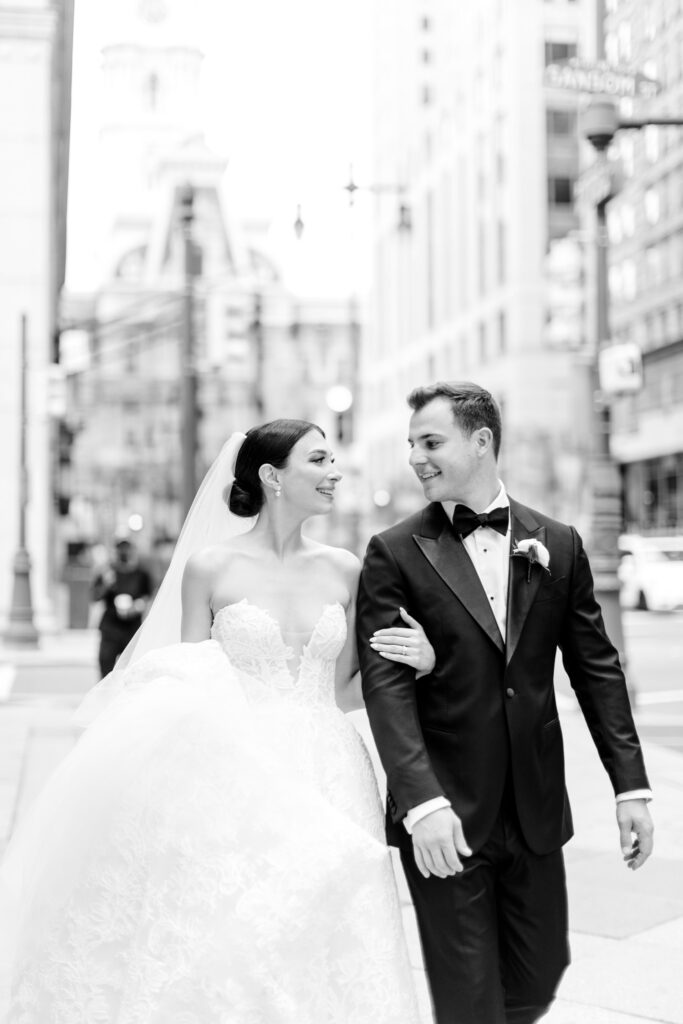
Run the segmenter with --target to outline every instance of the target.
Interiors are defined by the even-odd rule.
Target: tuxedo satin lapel
[[[543,577],[544,570],[538,565],[532,565],[530,579],[528,579],[529,561],[522,557],[511,557],[508,594],[506,640],[506,662],[509,663],[516,649],[525,621]],[[546,529],[538,524],[528,509],[511,500],[511,552],[519,540],[533,538],[544,544],[546,539]]]
[[[444,516],[445,523],[438,536],[413,535],[415,542],[442,579],[500,651],[504,652],[504,642],[487,596],[470,558],[461,542],[454,534],[450,524]]]

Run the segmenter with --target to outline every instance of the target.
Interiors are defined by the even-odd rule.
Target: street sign
[[[62,365],[49,363],[46,381],[47,385],[46,410],[49,416],[56,418],[65,417],[68,407],[68,400],[66,374]]]
[[[623,175],[621,165],[617,160],[609,160],[605,155],[601,155],[579,176],[574,185],[574,201],[578,203],[584,203],[590,206],[596,206],[610,199],[620,191],[623,181]]]
[[[659,82],[631,68],[611,65],[606,62],[591,62],[575,57],[568,60],[554,63],[547,66],[544,73],[544,82],[546,86],[582,93],[599,94],[618,98],[649,99],[657,95],[661,88]]]
[[[600,390],[609,395],[614,395],[638,392],[642,387],[643,379],[641,350],[636,343],[622,343],[608,346],[600,350],[598,361]]]

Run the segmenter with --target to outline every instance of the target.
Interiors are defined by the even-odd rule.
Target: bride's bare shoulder
[[[185,577],[210,580],[227,568],[232,558],[237,554],[239,549],[234,545],[230,543],[222,545],[213,545],[202,548],[192,554],[187,561],[185,569]]]
[[[316,542],[316,554],[320,557],[327,560],[337,571],[341,573],[348,582],[350,586],[357,583],[361,567],[361,563],[358,557],[347,549]]]

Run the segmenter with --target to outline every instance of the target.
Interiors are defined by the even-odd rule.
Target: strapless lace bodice
[[[326,604],[298,660],[292,647],[285,643],[279,623],[268,611],[245,600],[225,606],[216,613],[211,634],[224,650],[234,668],[239,672],[245,692],[252,703],[262,703],[282,699],[309,706],[334,705],[334,686],[335,664],[346,640],[346,619],[343,607],[339,602]]]

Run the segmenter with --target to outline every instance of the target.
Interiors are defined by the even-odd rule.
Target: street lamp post
[[[5,642],[24,647],[35,647],[38,643],[38,632],[34,624],[30,581],[31,561],[27,546],[27,533],[26,524],[28,500],[27,435],[27,384],[28,368],[27,335],[27,317],[22,313],[20,333],[21,338],[20,395],[20,431],[19,500],[18,512],[19,528],[19,538],[13,564],[13,584],[11,605],[4,636]]]
[[[389,183],[374,183],[367,185],[358,185],[353,178],[353,167],[349,168],[349,180],[343,187],[348,194],[350,207],[354,205],[356,191],[368,191],[374,194],[393,194],[399,197],[398,218],[397,227],[400,232],[410,232],[412,228],[412,216],[410,207],[403,197],[407,190],[405,184]]]
[[[349,180],[341,187],[347,192],[349,199],[349,206],[354,206],[356,192],[361,191],[370,192],[377,195],[386,194],[393,194],[399,197],[397,228],[400,233],[409,233],[412,229],[412,214],[410,206],[404,197],[407,190],[406,185],[398,183],[374,183],[366,185],[360,185],[353,179],[353,169],[349,168]],[[293,227],[297,239],[301,240],[305,230],[305,226],[302,214],[302,208],[299,203],[296,208],[296,216]]]
[[[194,321],[194,257],[192,231],[194,219],[194,189],[189,183],[180,190],[180,216],[183,238],[183,304],[180,394],[181,417],[182,489],[181,496],[183,517],[187,514],[195,496],[197,486],[196,467],[198,424],[197,379]]]
[[[326,395],[326,404],[335,417],[335,431],[339,442],[350,442],[356,432],[351,417],[355,419],[362,389],[360,380],[361,336],[356,297],[352,290],[349,300],[349,349],[351,368],[348,387],[343,383],[329,389]],[[411,208],[406,198],[407,186],[402,183],[377,182],[361,185],[356,182],[353,175],[353,168],[349,166],[349,179],[342,187],[348,194],[349,206],[354,206],[357,191],[369,192],[377,195],[390,194],[398,197],[398,213],[396,229],[405,240],[409,237],[413,227]],[[348,512],[350,529],[348,545],[354,550],[359,551],[361,512],[357,503]],[[301,240],[305,231],[301,205],[297,205],[293,228],[297,239]]]

